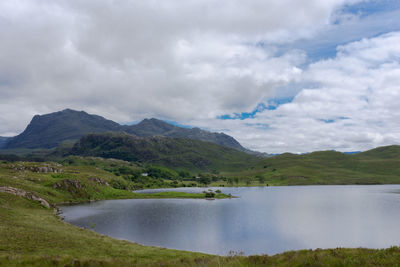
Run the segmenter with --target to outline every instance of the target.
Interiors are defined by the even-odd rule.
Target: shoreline
[[[218,264],[234,266],[284,265],[303,265],[312,262],[322,264],[330,264],[332,260],[338,264],[345,264],[351,266],[363,265],[366,259],[376,259],[389,266],[400,258],[400,248],[392,247],[383,249],[349,248],[313,249],[291,250],[271,255],[265,255],[259,254],[244,256],[240,254],[221,256],[196,252],[143,245],[131,241],[121,240],[98,233],[88,228],[82,228],[71,224],[63,220],[61,216],[53,213],[50,209],[44,208],[37,202],[9,194],[0,193],[0,207],[11,207],[13,212],[5,214],[1,223],[5,225],[12,236],[5,238],[7,244],[15,249],[4,249],[0,254],[0,265],[19,265],[23,263],[27,265],[46,265],[48,261],[53,265],[62,266],[73,263],[77,264],[80,262],[84,263],[88,260],[92,262],[92,266],[137,265],[141,266],[160,265],[162,261],[164,266],[197,266],[199,262],[204,262],[203,266],[218,266]],[[17,235],[19,240],[26,241],[14,243],[11,238],[8,242],[7,238]],[[19,225],[26,225],[23,232],[19,232]],[[51,234],[49,237],[43,236],[43,230]],[[85,242],[86,250],[81,250],[82,242]],[[143,255],[138,262],[136,256],[130,255]],[[32,223],[24,217],[32,218]],[[133,251],[128,253],[127,248]]]

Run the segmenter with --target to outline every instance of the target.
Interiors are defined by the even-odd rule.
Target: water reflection
[[[316,248],[341,247],[359,247],[382,248],[400,244],[400,231],[398,224],[400,217],[400,195],[391,192],[400,190],[399,185],[387,185],[383,186],[317,186],[295,187],[241,188],[222,188],[223,192],[241,197],[236,199],[228,199],[211,201],[195,199],[157,199],[104,201],[76,206],[63,207],[63,215],[69,223],[88,228],[95,222],[95,231],[112,236],[137,242],[142,244],[225,255],[230,251],[242,251],[246,254],[275,254],[286,250]],[[204,191],[200,188],[177,189],[183,191]]]

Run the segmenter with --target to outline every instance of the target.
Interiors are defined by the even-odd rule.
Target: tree
[[[206,186],[211,183],[211,178],[207,175],[201,175],[199,181],[200,183],[205,185]]]
[[[260,175],[259,175],[255,178],[257,178],[260,184],[264,184],[265,182],[265,177],[264,177]]]
[[[205,192],[205,197],[208,198],[214,198],[215,197],[215,193],[211,191],[207,192]]]

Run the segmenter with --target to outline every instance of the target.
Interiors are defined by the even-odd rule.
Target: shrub
[[[128,188],[128,187],[127,183],[123,180],[119,180],[115,179],[113,180],[112,180],[110,184],[113,188],[118,189],[124,190]]]
[[[215,197],[215,193],[210,191],[209,191],[205,193],[205,197],[208,198],[214,198]]]

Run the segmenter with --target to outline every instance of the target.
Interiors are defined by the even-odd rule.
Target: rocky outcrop
[[[71,192],[75,192],[79,191],[83,189],[83,186],[79,180],[68,179],[64,179],[54,184],[53,187],[55,189],[60,189],[65,190]]]
[[[11,168],[16,171],[25,171],[25,170],[34,172],[39,173],[61,173],[62,171],[60,167],[62,165],[53,166],[49,165],[37,166],[26,166],[18,164],[19,165],[12,165]]]
[[[98,184],[101,185],[109,186],[109,183],[103,179],[101,178],[94,177],[90,177],[89,180]]]
[[[27,199],[32,200],[38,201],[44,206],[48,208],[51,208],[51,205],[44,199],[35,195],[35,194],[23,190],[8,186],[1,186],[0,188],[0,192],[8,193],[11,194],[23,197]]]

